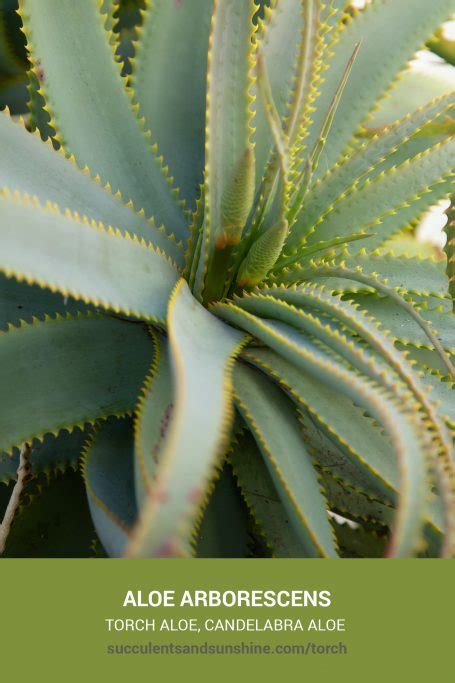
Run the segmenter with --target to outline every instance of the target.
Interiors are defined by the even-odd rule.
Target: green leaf
[[[366,294],[353,295],[353,300],[365,311],[376,319],[385,331],[389,332],[394,339],[406,344],[413,344],[419,346],[430,346],[428,338],[419,325],[398,305],[390,299]],[[440,306],[419,305],[418,301],[414,302],[423,318],[429,322],[436,335],[446,350],[455,353],[455,319],[451,310],[447,310],[442,299]],[[407,300],[412,302],[412,298]]]
[[[47,432],[57,433],[62,428],[71,429],[113,414],[122,414],[132,409],[142,381],[151,362],[152,345],[147,332],[142,325],[101,316],[81,316],[76,318],[48,319],[0,333],[0,400],[2,407],[0,414],[0,450],[6,451],[34,438],[42,439]]]
[[[64,216],[56,206],[48,205],[43,209],[36,201],[3,191],[0,195],[0,237],[2,245],[0,260],[0,269],[5,275],[50,289],[94,305],[143,318],[152,321],[164,322],[168,300],[178,276],[177,272],[166,258],[145,243],[111,229],[107,230],[101,225],[72,215],[68,211]]]
[[[80,476],[72,471],[64,474],[59,474],[49,482],[40,484],[37,491],[30,495],[29,500],[21,506],[14,520],[3,557],[8,558],[55,558],[70,557],[68,558],[94,557],[93,546],[95,533],[84,493],[83,483]]]
[[[409,358],[414,360],[425,369],[442,376],[447,374],[447,370],[440,356],[436,351],[423,347],[416,347],[412,345],[405,345],[397,342],[397,347],[408,354]],[[455,355],[453,354],[448,355],[453,363],[455,362]]]
[[[298,136],[305,137],[315,89],[319,81],[321,66],[321,57],[325,46],[323,35],[326,28],[320,20],[325,21],[329,3],[325,4],[320,0],[306,0],[300,4],[303,17],[303,27],[299,44],[299,48],[292,88],[292,95],[289,102],[285,125],[285,131],[292,146]]]
[[[321,215],[310,229],[306,231],[296,225],[288,241],[285,251],[288,256],[302,243],[309,244],[368,229],[377,226],[372,231],[377,233],[377,238],[369,241],[369,246],[384,242],[388,237],[409,224],[411,220],[420,214],[423,209],[418,200],[424,198],[427,207],[439,200],[438,187],[444,176],[450,177],[453,167],[453,159],[455,152],[455,138],[450,138],[435,145],[424,152],[400,165],[379,174],[370,182],[368,178],[365,182],[333,204]],[[352,251],[357,250],[354,244]],[[358,250],[363,245],[359,243]],[[387,222],[382,221],[387,217]]]
[[[422,424],[410,407],[396,404],[371,384],[338,363],[301,335],[298,342],[285,325],[263,320],[252,315],[231,304],[215,304],[211,309],[229,322],[236,324],[257,337],[292,363],[308,372],[317,379],[330,386],[335,386],[344,394],[363,406],[376,419],[383,424],[392,439],[394,452],[400,464],[401,477],[400,488],[400,504],[397,515],[392,543],[389,553],[393,555],[405,556],[413,553],[420,545],[426,485],[425,461],[427,456]]]
[[[177,198],[162,167],[161,160],[156,154],[136,117],[128,94],[125,89],[121,75],[121,65],[116,62],[110,37],[104,26],[106,15],[102,15],[96,2],[92,0],[61,0],[57,4],[51,0],[21,0],[21,11],[35,72],[39,77],[59,140],[67,152],[74,154],[80,167],[88,166],[93,174],[99,174],[103,183],[109,182],[114,191],[119,190],[126,200],[131,200],[137,210],[144,209],[147,216],[153,216],[158,226],[164,224],[180,238],[187,237],[187,224]]]
[[[154,348],[153,363],[145,382],[136,408],[134,425],[135,437],[135,482],[136,497],[140,508],[152,490],[154,479],[156,475],[159,459],[169,428],[174,406],[174,390],[171,366],[166,339],[152,330]]]
[[[282,322],[308,335],[313,335],[321,342],[371,379],[376,380],[378,384],[398,393],[403,388],[398,385],[396,375],[384,361],[371,353],[370,348],[363,345],[349,332],[333,323],[326,315],[320,315],[318,306],[335,317],[339,315],[341,319],[354,327],[357,322],[356,332],[365,332],[364,338],[371,343],[378,337],[378,351],[399,372],[404,360],[377,328],[368,324],[368,320],[356,315],[355,309],[350,310],[350,305],[338,302],[338,306],[331,306],[330,295],[326,296],[321,292],[300,289],[286,290],[280,288],[276,290],[265,290],[265,294],[256,294],[244,296],[236,302],[239,307],[261,317]],[[314,311],[305,310],[307,304],[314,305]],[[413,372],[409,366],[408,371]]]
[[[301,416],[305,439],[312,446],[311,453],[320,468],[341,479],[355,489],[374,499],[382,501],[391,506],[396,504],[399,491],[399,473],[390,438],[370,416],[358,405],[358,401],[342,394],[337,386],[324,385],[306,372],[296,369],[293,364],[269,350],[260,348],[244,352],[244,358],[261,369],[277,382],[304,411]],[[430,508],[429,519],[438,530],[442,528],[441,516]],[[350,509],[349,505],[347,510],[338,508],[334,510],[343,513]],[[333,500],[328,490],[330,504]]]
[[[403,256],[399,257],[387,253],[369,252],[363,250],[357,254],[351,254],[347,251],[341,254],[334,260],[313,261],[302,269],[296,267],[283,270],[275,279],[287,284],[302,281],[305,272],[305,279],[311,279],[311,270],[318,268],[318,263],[330,265],[343,264],[347,268],[369,275],[375,274],[390,287],[404,293],[410,293],[424,296],[431,295],[442,299],[447,296],[448,281],[446,275],[444,262],[431,259],[423,259]],[[367,284],[345,278],[328,278],[317,278],[322,281],[326,287],[334,292],[346,293],[367,292],[373,291]]]
[[[32,444],[32,455],[30,461],[32,475],[44,474],[48,476],[58,471],[65,471],[71,467],[75,470],[84,443],[88,437],[90,428],[84,430],[75,429],[71,432],[64,430],[57,435],[47,434],[41,442],[37,441]],[[0,482],[8,483],[16,478],[17,470],[19,466],[19,450],[15,448],[13,454],[0,453]]]
[[[452,0],[436,0],[430,3],[425,0],[407,0],[403,2],[385,0],[381,2],[373,2],[347,22],[340,32],[338,40],[332,49],[328,70],[324,74],[324,82],[321,88],[321,95],[316,102],[316,110],[307,143],[308,148],[312,147],[318,134],[322,120],[340,80],[343,69],[353,51],[354,45],[361,41],[360,51],[335,118],[332,130],[331,144],[326,146],[319,169],[330,168],[346,149],[357,129],[366,119],[373,106],[408,60],[443,21],[449,18],[453,8]]]
[[[413,62],[399,77],[371,115],[366,123],[366,133],[370,134],[387,126],[410,112],[421,107],[433,99],[453,92],[455,81],[455,68],[448,64],[436,58],[430,59],[427,51],[425,62],[422,58]]]
[[[430,392],[430,397],[435,403],[439,402],[439,412],[451,428],[455,429],[454,381],[452,377],[445,374],[447,371],[441,360],[440,356],[433,350],[422,347],[417,347],[411,344],[403,344],[397,341],[397,347],[405,352],[410,362],[414,362],[416,371],[420,373],[420,381]],[[450,359],[455,362],[455,357],[453,354]]]
[[[266,542],[272,549],[274,556],[279,557],[297,558],[307,556],[297,535],[290,523],[289,518],[265,464],[260,451],[251,433],[247,431],[239,436],[229,455],[229,459],[242,494],[250,511],[265,537]]]
[[[394,157],[396,163],[395,151],[402,149],[404,143],[421,131],[424,125],[433,120],[455,103],[455,94],[452,93],[438,98],[415,111],[409,109],[403,112],[403,118],[382,130],[371,140],[366,142],[352,154],[347,155],[342,161],[331,168],[324,177],[319,180],[307,194],[302,205],[303,210],[292,230],[303,234],[313,226],[319,218],[336,200],[340,200],[342,194],[355,194],[356,188],[368,177],[370,179],[384,168],[384,161],[390,156]],[[416,152],[422,152],[434,143],[433,138],[424,138],[426,144],[422,144],[422,139],[418,137],[420,146]],[[404,156],[399,162],[403,162],[408,157]]]
[[[238,364],[234,371],[234,388],[237,407],[255,437],[275,486],[287,512],[294,530],[308,557],[333,557],[337,554],[331,529],[326,510],[327,505],[319,484],[311,459],[306,451],[293,405],[285,395],[263,375],[250,368]]]
[[[421,369],[420,374],[421,383],[430,390],[430,397],[438,407],[439,412],[451,428],[455,430],[455,412],[454,389],[454,382],[453,378],[442,375],[435,375]]]
[[[370,417],[348,397],[343,395],[337,388],[322,383],[306,372],[297,369],[288,361],[268,349],[252,349],[243,353],[246,359],[266,372],[280,384],[300,407],[308,410],[311,416],[344,451],[344,460],[340,465],[340,473],[347,477],[352,483],[394,501],[394,492],[398,487],[398,471],[389,440]],[[321,466],[332,466],[337,473],[337,461],[330,462],[330,460],[317,460]]]
[[[353,521],[369,534],[378,535],[387,541],[395,512],[394,508],[384,501],[371,497],[365,492],[357,488],[353,488],[342,479],[334,478],[329,467],[321,470],[323,480],[332,509],[343,517]],[[430,512],[431,521],[427,522],[424,531],[424,539],[418,557],[424,556],[439,557],[441,553],[441,542],[443,538],[441,531],[442,526],[441,522],[442,518],[440,506],[440,499],[431,494],[428,504]]]
[[[244,160],[253,155],[251,119],[253,114],[250,109],[252,98],[250,92],[253,82],[251,71],[253,64],[253,28],[252,18],[255,7],[253,0],[245,0],[240,3],[236,0],[218,0],[213,14],[208,61],[205,178],[205,211],[203,240],[196,279],[195,293],[200,298],[206,284],[205,280],[214,256],[217,240],[223,239],[222,230],[224,206],[226,199],[231,199],[232,184]],[[254,174],[254,164],[248,172]]]
[[[137,512],[134,491],[134,459],[132,423],[130,417],[121,419],[111,419],[96,429],[93,436],[85,448],[82,461],[82,466],[89,505],[95,527],[102,544],[109,556],[118,558],[122,555],[128,541],[130,531],[137,517]]]
[[[244,558],[250,556],[249,545],[249,517],[247,509],[237,486],[230,467],[225,466],[222,471],[220,477],[215,483],[213,491],[202,519],[198,534],[195,553],[197,557],[224,558]]]
[[[0,167],[0,186],[38,197],[42,204],[50,201],[57,204],[63,209],[70,209],[106,225],[126,230],[152,242],[155,247],[163,249],[170,257],[182,264],[182,254],[176,243],[142,214],[135,213],[130,206],[126,206],[107,189],[103,188],[98,181],[91,178],[88,172],[80,170],[75,163],[65,158],[63,154],[55,151],[51,143],[44,144],[38,135],[30,135],[21,123],[16,123],[4,112],[0,117],[0,144],[2,151],[2,163]]]
[[[51,315],[60,314],[75,314],[79,312],[87,312],[91,308],[80,302],[70,299],[66,300],[62,295],[34,286],[29,285],[25,282],[19,282],[0,274],[0,330],[7,330],[9,325],[17,326],[22,321],[30,323],[34,317],[41,319],[47,314]]]
[[[238,304],[256,314],[279,319],[314,333],[337,352],[372,378],[394,390],[396,386],[397,378],[392,368],[413,393],[421,408],[425,410],[431,422],[433,430],[449,455],[451,451],[450,439],[446,438],[438,425],[440,421],[435,407],[437,401],[442,401],[440,413],[450,424],[453,411],[450,404],[453,400],[449,385],[445,385],[432,392],[428,401],[426,388],[432,385],[425,373],[414,372],[410,364],[396,347],[396,343],[414,334],[420,342],[429,342],[427,335],[405,309],[392,300],[364,295],[354,295],[354,300],[347,302],[313,284],[286,289],[282,287],[261,289],[261,297],[255,294],[238,300]],[[454,322],[451,313],[445,312],[442,306],[437,308],[420,305],[419,314],[430,323],[436,338],[451,346]],[[298,307],[297,311],[278,304],[277,299]],[[358,345],[358,335],[367,342],[369,351]],[[372,308],[362,303],[372,301]],[[385,313],[376,315],[377,308]],[[317,312],[317,320],[311,310]],[[385,360],[390,367],[384,365]]]
[[[148,5],[136,49],[132,82],[135,98],[139,105],[139,114],[145,117],[145,127],[152,131],[152,136],[170,169],[171,174],[186,200],[192,207],[203,174],[204,156],[207,58],[211,16],[213,9],[213,0],[192,0],[184,2],[169,2],[165,0],[156,0]]]
[[[128,549],[128,555],[147,557],[174,556],[188,553],[188,545],[199,514],[204,505],[210,483],[226,442],[232,417],[231,370],[234,359],[247,339],[245,335],[223,324],[198,303],[192,296],[185,281],[181,280],[175,289],[170,303],[168,317],[168,332],[174,379],[175,402],[171,422],[160,454],[155,480]]]

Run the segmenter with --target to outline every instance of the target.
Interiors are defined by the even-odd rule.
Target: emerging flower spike
[[[237,277],[237,285],[242,288],[250,288],[265,280],[268,274],[275,264],[282,250],[288,231],[288,224],[286,219],[282,219],[266,231],[255,241],[241,265]]]
[[[255,160],[253,148],[247,148],[240,159],[224,192],[221,203],[221,235],[217,238],[216,247],[222,249],[228,246],[237,246],[240,242],[244,228],[253,204],[255,189]]]

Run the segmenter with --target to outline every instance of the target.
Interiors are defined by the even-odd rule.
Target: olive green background
[[[239,681],[355,681],[449,680],[453,673],[455,587],[455,562],[440,560],[42,560],[4,560],[0,560],[0,668],[2,680],[73,681],[164,681],[190,677],[194,680],[227,680],[237,675]],[[122,608],[126,590],[241,589],[286,589],[331,590],[333,606],[326,608]],[[104,620],[111,617],[130,618],[205,617],[301,618],[345,618],[346,633],[272,633],[112,633],[107,632]],[[250,643],[305,643],[309,640],[316,643],[345,642],[348,655],[107,655],[106,644],[135,643]]]

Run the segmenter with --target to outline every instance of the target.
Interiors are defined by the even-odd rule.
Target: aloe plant
[[[373,112],[382,110],[391,83],[399,92],[408,61],[450,14],[453,0],[374,0],[363,12],[346,14],[340,0],[155,0],[148,2],[135,29],[134,54],[126,81],[115,28],[116,4],[108,0],[22,0],[19,11],[29,52],[34,135],[6,112],[1,117],[0,282],[0,503],[6,511],[0,537],[6,555],[101,555],[138,557],[271,555],[284,557],[455,555],[455,472],[451,433],[455,420],[451,391],[455,342],[452,308],[453,220],[448,226],[447,260],[396,256],[390,238],[411,228],[427,208],[452,192],[454,92],[445,92],[386,125],[369,127]]]

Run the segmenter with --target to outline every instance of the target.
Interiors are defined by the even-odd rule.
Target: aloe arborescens
[[[442,259],[396,256],[389,238],[411,226],[427,207],[450,194],[455,143],[450,137],[454,93],[443,94],[391,124],[368,133],[372,111],[410,58],[450,14],[453,0],[374,0],[364,11],[347,15],[338,0],[273,0],[260,6],[252,0],[155,0],[148,2],[137,35],[131,76],[124,80],[114,32],[116,4],[91,0],[21,0],[20,11],[31,63],[32,119],[22,123],[1,115],[0,288],[0,451],[0,477],[13,489],[20,449],[29,448],[34,481],[20,486],[31,495],[17,512],[5,553],[47,552],[34,537],[34,514],[51,534],[52,519],[62,509],[63,554],[83,554],[79,534],[90,527],[76,475],[60,474],[80,462],[91,515],[100,543],[110,556],[254,555],[254,546],[283,557],[453,555],[455,550],[455,470],[450,433],[455,417],[450,393],[454,331],[448,280]],[[339,522],[333,512],[357,523],[355,528]],[[453,240],[446,249],[452,263]]]

